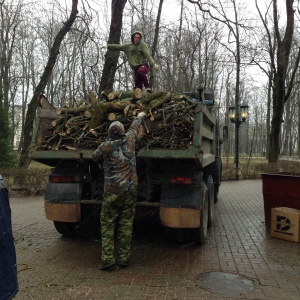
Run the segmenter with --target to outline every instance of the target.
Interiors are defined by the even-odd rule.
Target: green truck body
[[[138,194],[137,203],[137,215],[150,208],[158,213],[160,221],[164,226],[189,231],[197,243],[202,244],[206,238],[207,228],[213,223],[214,206],[217,201],[219,187],[221,182],[221,175],[222,165],[220,157],[220,147],[221,143],[215,107],[209,107],[202,101],[198,101],[194,113],[194,126],[192,134],[192,141],[186,149],[168,149],[144,148],[137,151]],[[38,108],[31,146],[29,153],[31,159],[53,167],[50,173],[45,195],[45,210],[47,219],[53,220],[56,228],[61,234],[70,235],[74,234],[85,235],[99,230],[99,218],[103,189],[103,172],[101,166],[94,162],[92,158],[93,150],[39,150],[46,132],[51,126],[51,121],[58,118],[54,110]]]

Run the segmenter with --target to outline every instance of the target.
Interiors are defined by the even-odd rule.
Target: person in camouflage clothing
[[[113,122],[109,127],[107,141],[103,142],[93,153],[93,160],[103,163],[104,175],[104,193],[100,218],[101,224],[102,246],[101,263],[100,270],[110,270],[114,268],[116,264],[114,256],[114,237],[115,227],[117,227],[117,243],[118,267],[127,267],[129,263],[133,223],[137,191],[137,179],[135,149],[135,142],[137,138],[140,125],[146,114],[142,111],[135,119],[126,133],[123,124],[117,121]]]

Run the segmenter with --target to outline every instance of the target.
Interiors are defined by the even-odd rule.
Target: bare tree
[[[118,44],[120,41],[121,33],[123,22],[123,13],[125,5],[128,0],[112,0],[111,9],[111,23],[110,27],[108,43],[111,44]],[[118,62],[119,55],[119,51],[107,50],[105,56],[105,60],[102,74],[98,93],[100,96],[101,91],[105,90],[109,90],[113,88],[113,85]]]
[[[57,59],[59,52],[60,46],[63,40],[66,35],[70,30],[77,16],[78,12],[77,8],[78,4],[78,0],[72,0],[72,7],[70,15],[68,19],[63,26],[59,31],[56,36],[52,47],[50,51],[49,56],[46,67],[36,88],[35,88],[33,96],[28,106],[24,128],[24,141],[19,162],[19,167],[25,168],[29,166],[30,160],[28,156],[29,147],[31,142],[31,138],[36,109],[38,104],[37,99],[38,95],[44,92],[45,87],[46,87]]]
[[[158,13],[157,14],[155,28],[154,38],[151,50],[152,54],[153,57],[155,58],[157,50],[158,44],[159,34],[160,30],[159,29],[160,25],[160,21],[162,9],[163,1],[165,0],[160,0],[159,3]],[[150,85],[152,88],[154,80],[154,76],[152,68],[151,67],[150,74]]]
[[[238,12],[238,8],[235,0],[228,1],[228,3],[231,3],[233,12],[233,19],[228,15],[226,11],[226,5],[220,1],[217,3],[210,2],[209,4],[205,3],[200,0],[187,0],[192,3],[196,4],[201,11],[206,14],[211,18],[218,22],[224,24],[229,31],[228,40],[226,44],[221,41],[219,41],[228,51],[233,56],[235,64],[235,105],[236,109],[235,122],[236,126],[235,135],[235,162],[236,166],[235,171],[235,179],[239,179],[239,146],[240,104],[241,104],[240,97],[240,88],[241,66],[241,36],[240,32],[241,28],[245,28],[245,26],[240,22]],[[230,46],[231,42],[229,40],[232,36],[234,40],[234,50]],[[215,10],[216,14],[213,13]]]
[[[289,98],[285,106],[285,111],[284,116],[285,114],[285,120],[283,128],[284,135],[283,133],[282,138],[282,150],[281,154],[284,156],[289,155],[290,151],[289,146],[290,146],[290,142],[292,130],[292,124],[291,107],[292,103],[291,98]]]
[[[15,45],[16,35],[17,28],[22,20],[21,15],[21,11],[22,7],[19,3],[15,6],[10,3],[5,3],[5,1],[1,1],[0,4],[0,120],[1,118],[0,125],[1,129],[0,136],[0,146],[1,150],[0,159],[1,164],[7,166],[11,164],[13,159],[11,154],[13,146],[13,134],[12,125],[9,119],[10,101],[15,97],[18,81],[12,71],[11,67],[13,60],[13,53]]]
[[[13,9],[13,4],[9,7],[4,4],[5,0],[0,3],[1,24],[0,43],[0,79],[0,88],[3,94],[4,108],[7,112],[9,107],[9,97],[10,75],[10,69],[12,61],[13,51],[15,44],[16,34],[16,30],[21,21],[20,15],[21,11],[21,5],[17,4],[17,8]]]
[[[267,18],[263,16],[259,8],[256,0],[256,6],[259,13],[268,37],[270,62],[270,65],[272,77],[272,102],[273,106],[270,137],[269,154],[268,158],[269,162],[278,162],[280,151],[280,141],[281,127],[284,109],[284,104],[288,99],[291,93],[294,83],[296,71],[299,65],[300,57],[300,48],[298,51],[297,57],[292,66],[289,66],[294,30],[294,17],[295,11],[293,7],[294,0],[286,0],[286,25],[283,37],[282,37],[279,25],[278,8],[277,0],[273,0],[274,38],[268,26],[268,22]],[[287,82],[287,74],[289,67],[292,68],[292,74],[289,80]],[[275,39],[275,46],[273,46],[272,39]]]
[[[296,115],[299,116],[300,114],[300,90],[299,85],[298,83],[298,88],[296,89],[297,101],[297,107],[296,111],[297,111]],[[297,154],[299,158],[300,156],[300,124],[299,119],[298,117],[297,128],[298,136],[297,143],[297,147],[298,149]]]

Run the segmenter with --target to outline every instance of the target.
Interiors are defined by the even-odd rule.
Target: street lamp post
[[[229,115],[231,123],[234,123],[235,125],[236,130],[235,139],[235,177],[236,180],[239,180],[239,128],[241,124],[241,123],[245,122],[248,115],[248,110],[249,106],[244,104],[243,104],[239,106],[240,110],[240,114],[239,115],[239,110],[234,106],[230,106],[229,109]],[[240,118],[241,115],[241,120]]]

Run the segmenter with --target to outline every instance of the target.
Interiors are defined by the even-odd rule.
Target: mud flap
[[[82,183],[78,182],[72,183],[58,183],[48,182],[45,194],[45,210],[46,218],[50,220],[56,221],[67,222],[81,222],[81,206],[80,202],[82,190]]]
[[[184,208],[176,208],[160,207],[160,220],[162,225],[167,227],[174,228],[196,228],[200,227],[200,209]]]
[[[173,228],[196,228],[200,227],[200,216],[204,198],[203,197],[204,194],[202,189],[207,187],[204,185],[162,185],[162,191],[160,203],[160,218],[162,225]]]
[[[45,200],[45,214],[47,219],[50,220],[64,222],[80,222],[81,220],[81,205],[79,204],[72,204],[50,203]]]
[[[68,183],[58,183],[48,182],[47,185],[45,193],[45,200],[46,200],[51,203],[80,203],[81,196],[82,190],[82,183],[80,182]]]

